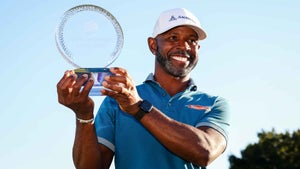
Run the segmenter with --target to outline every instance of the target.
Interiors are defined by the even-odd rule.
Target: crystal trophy
[[[61,19],[56,28],[55,35],[55,41],[59,52],[67,62],[73,66],[75,73],[79,75],[86,74],[93,77],[95,82],[89,94],[91,96],[101,96],[100,90],[102,87],[101,83],[106,75],[111,74],[108,67],[117,59],[123,46],[124,40],[122,28],[115,17],[108,11],[98,6],[89,4],[76,6],[66,11],[61,18]]]

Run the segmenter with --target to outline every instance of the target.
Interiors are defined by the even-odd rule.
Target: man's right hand
[[[88,75],[84,75],[78,79],[77,76],[72,69],[71,71],[66,71],[64,75],[61,80],[57,83],[57,87],[58,101],[61,104],[73,110],[78,118],[83,119],[89,119],[93,118],[94,103],[93,101],[89,96],[89,92],[91,89],[94,83],[93,78],[88,79]],[[87,81],[85,85],[81,91],[81,89],[82,85]]]

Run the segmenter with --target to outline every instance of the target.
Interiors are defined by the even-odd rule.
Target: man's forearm
[[[80,123],[77,119],[76,121],[76,130],[75,139],[73,147],[73,160],[74,164],[77,169],[100,169],[101,167],[101,153],[99,149],[98,148],[98,143],[94,126],[94,124],[90,123]]]
[[[225,141],[223,136],[217,136],[221,134],[210,133],[206,133],[205,131],[199,129],[173,120],[169,118],[164,115],[157,109],[153,109],[149,114],[144,116],[141,122],[155,137],[171,151],[184,159],[201,166],[205,166],[207,165],[218,156],[219,156],[224,149],[225,145]]]

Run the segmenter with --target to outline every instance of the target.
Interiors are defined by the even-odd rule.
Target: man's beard
[[[165,57],[162,56],[158,50],[158,47],[155,54],[156,56],[156,60],[161,66],[164,70],[166,72],[171,75],[175,77],[180,78],[187,76],[193,69],[197,64],[198,60],[197,57],[186,52],[184,52],[178,51],[174,53],[180,54],[178,53],[182,54],[189,55],[188,61],[189,59],[189,64],[187,67],[183,68],[179,68],[173,65],[171,60],[171,56],[169,54]]]

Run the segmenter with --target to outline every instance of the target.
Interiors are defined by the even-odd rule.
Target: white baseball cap
[[[203,30],[197,17],[195,16],[189,11],[183,8],[176,8],[174,9],[168,10],[161,13],[154,27],[153,33],[153,37],[154,37],[167,31],[178,26],[181,26],[186,25],[184,26],[189,26],[194,29],[197,33],[200,41],[206,38],[206,34],[204,30]]]

